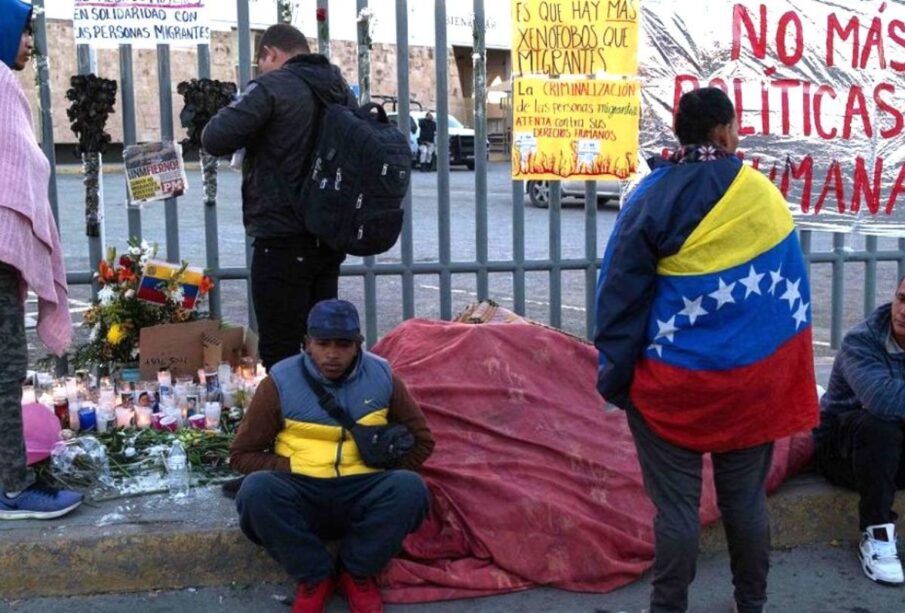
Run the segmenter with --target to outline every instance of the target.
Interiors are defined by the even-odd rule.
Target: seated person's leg
[[[292,578],[301,584],[313,585],[331,577],[334,569],[334,561],[318,534],[320,525],[328,522],[329,505],[324,505],[324,494],[318,486],[317,480],[289,473],[263,471],[252,473],[245,478],[236,498],[242,532],[251,540],[264,547],[271,556],[283,567]]]

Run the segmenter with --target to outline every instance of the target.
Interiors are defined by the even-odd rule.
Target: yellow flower
[[[106,341],[112,345],[118,345],[127,335],[125,327],[117,323],[111,325],[106,336]]]

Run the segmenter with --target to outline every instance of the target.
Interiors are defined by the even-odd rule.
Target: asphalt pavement
[[[884,587],[871,582],[862,575],[852,544],[811,544],[785,551],[774,551],[768,589],[768,611],[782,613],[895,613],[905,610],[905,588]],[[234,585],[230,587],[87,597],[0,601],[0,612],[31,613],[117,613],[128,611],[139,613],[159,613],[190,610],[194,613],[287,613],[294,586],[287,584]],[[513,612],[626,613],[646,613],[650,579],[645,576],[638,581],[608,594],[586,594],[543,588],[492,597],[412,605],[391,605],[386,607],[387,613],[509,613]],[[694,613],[731,613],[733,604],[727,553],[702,555],[699,559],[698,572],[690,593],[690,611]],[[326,612],[337,613],[349,610],[341,598],[335,596]]]

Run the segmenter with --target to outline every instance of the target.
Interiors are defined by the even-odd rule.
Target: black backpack
[[[355,109],[323,100],[313,86],[312,90],[325,107],[306,180],[303,185],[299,213],[307,229],[335,250],[358,256],[375,255],[389,250],[396,242],[401,231],[403,220],[402,202],[410,183],[411,153],[407,137],[389,122],[383,107],[373,103]]]

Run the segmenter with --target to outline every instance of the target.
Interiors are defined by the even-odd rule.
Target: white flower
[[[150,257],[148,254],[147,254],[140,256],[139,263],[139,264],[143,270],[146,265]]]
[[[150,245],[146,240],[142,240],[140,244],[140,246],[141,250],[146,252],[150,249]]]
[[[131,458],[135,456],[136,454],[136,449],[133,447],[127,447],[124,451],[123,453],[126,458]]]
[[[168,293],[171,300],[178,305],[182,305],[184,298],[184,291],[181,285],[172,290]]]
[[[100,304],[104,306],[107,306],[111,304],[115,296],[115,291],[109,286],[104,286],[98,293],[97,297]]]
[[[133,347],[130,353],[130,357],[133,359],[137,359],[139,356],[139,348],[140,347],[137,346]]]
[[[101,325],[98,321],[93,327],[90,333],[89,338],[89,342],[93,342],[97,340],[100,334],[101,329]]]
[[[137,256],[141,254],[142,250],[140,247],[136,246],[131,246],[129,249],[129,253],[130,255]]]
[[[125,292],[124,297],[127,299],[132,299],[135,295],[135,291],[132,289],[130,289]]]

